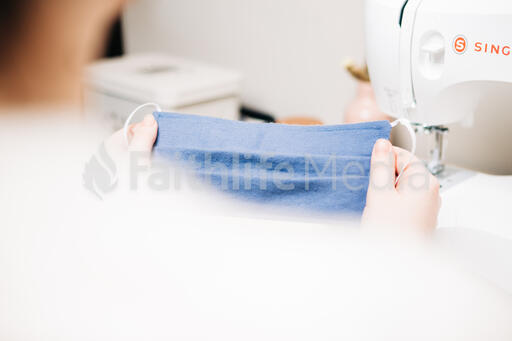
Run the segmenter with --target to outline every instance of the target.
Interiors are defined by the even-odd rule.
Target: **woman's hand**
[[[129,127],[128,132],[128,142],[125,136],[124,130],[118,131],[101,144],[96,154],[91,157],[90,161],[86,164],[83,175],[84,187],[101,199],[107,194],[119,187],[120,182],[124,189],[130,188],[133,177],[133,159],[137,162],[137,167],[145,167],[149,169],[152,151],[157,136],[158,126],[156,121],[152,115],[148,115],[141,123],[135,124]]]
[[[441,204],[439,192],[440,186],[438,181],[426,168],[422,162],[403,149],[393,147],[388,140],[379,140],[376,144],[373,151],[369,190],[362,223],[364,227],[403,229],[411,230],[415,232],[432,232],[437,226],[437,220]],[[409,164],[396,184],[398,175],[410,160]]]
[[[147,115],[142,122],[130,126],[128,130],[128,138],[129,142],[126,141],[123,129],[114,134],[105,142],[105,146],[109,154],[114,155],[124,155],[128,152],[146,153],[150,155],[157,137],[158,127],[157,123],[153,115]]]

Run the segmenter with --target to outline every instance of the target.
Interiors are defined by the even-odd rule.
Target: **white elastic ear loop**
[[[401,118],[391,123],[391,127],[393,128],[400,124],[407,128],[408,131],[410,135],[412,144],[411,153],[412,154],[409,160],[404,166],[401,171],[396,180],[395,185],[396,186],[399,182],[404,172],[408,166],[409,166],[413,159],[416,153],[417,145],[417,139],[415,131],[411,124],[409,120],[404,118]]]
[[[127,144],[129,144],[129,140],[128,133],[129,126],[134,116],[141,110],[147,107],[153,107],[155,108],[157,112],[161,112],[162,110],[160,106],[158,104],[154,103],[148,103],[141,105],[134,110],[128,117],[124,125],[124,134]]]

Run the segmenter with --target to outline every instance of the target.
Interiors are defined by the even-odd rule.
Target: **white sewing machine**
[[[440,178],[443,186],[443,206],[439,224],[444,227],[463,227],[480,229],[512,239],[512,177],[496,177],[444,166],[442,162],[445,136],[448,132],[444,125],[459,122],[471,123],[478,104],[498,86],[509,85],[512,93],[512,0],[366,0],[367,58],[372,82],[379,105],[385,113],[397,118],[406,117],[416,126],[416,131],[433,134],[436,143],[431,152],[432,159],[428,163],[429,169]]]

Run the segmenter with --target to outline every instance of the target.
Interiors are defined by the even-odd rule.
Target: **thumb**
[[[396,171],[395,162],[396,164],[395,155],[391,143],[387,140],[382,139],[377,141],[374,147],[371,162],[370,179],[368,193],[368,199],[370,200],[375,197],[389,194],[391,192],[395,192]]]
[[[141,152],[145,152],[150,153],[152,150],[157,137],[158,127],[157,123],[155,119],[152,115],[147,115],[142,122],[135,125],[130,128],[130,134],[132,137],[128,147],[129,151]]]

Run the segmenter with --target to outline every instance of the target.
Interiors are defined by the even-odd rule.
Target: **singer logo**
[[[464,36],[460,35],[454,39],[454,45],[453,43],[454,49],[454,51],[458,54],[463,54],[466,52],[468,45],[467,39]]]
[[[472,51],[476,54],[498,55],[505,56],[510,56],[512,53],[512,49],[510,44],[489,43],[487,42],[478,41],[471,45]],[[468,49],[469,43],[466,37],[462,35],[460,35],[454,38],[453,45],[454,52],[460,55],[464,54]]]

